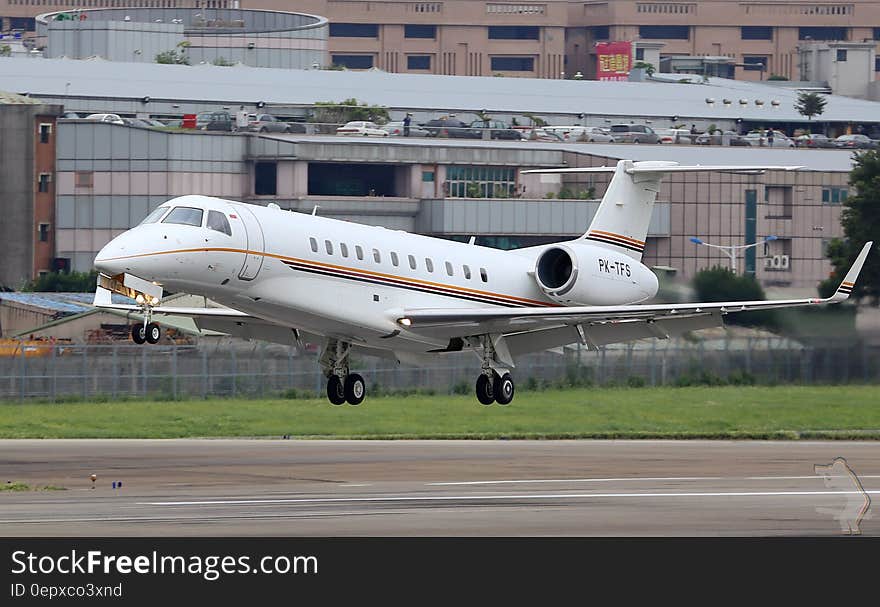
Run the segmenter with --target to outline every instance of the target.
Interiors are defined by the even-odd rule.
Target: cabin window
[[[161,217],[168,211],[169,207],[165,206],[160,206],[150,213],[141,223],[141,225],[153,223],[158,222]]]
[[[163,223],[196,226],[201,226],[203,217],[203,209],[187,207],[176,207],[164,218]]]
[[[415,257],[413,255],[409,255],[408,258],[409,264],[411,269],[414,270],[417,268],[416,261]]]
[[[480,274],[482,282],[488,282],[488,277],[487,272],[485,268],[480,268]]]
[[[349,255],[347,244],[343,243],[340,243],[340,250],[342,257],[347,258]]]
[[[309,239],[311,251],[317,253],[318,251],[318,244],[315,238],[314,237],[310,237]]]
[[[430,258],[425,258],[425,262],[426,268],[429,273],[433,273],[434,269],[433,262]]]
[[[463,272],[465,279],[470,280],[471,278],[471,272],[469,266],[465,265],[463,265]]]
[[[449,276],[453,276],[454,275],[453,266],[449,261],[445,262],[446,271]]]
[[[325,240],[325,248],[328,255],[332,255],[333,253],[333,246],[331,241],[327,240]]]
[[[213,230],[224,233],[230,237],[232,234],[231,227],[225,214],[221,212],[210,210],[208,214],[206,227]]]
[[[357,259],[359,260],[363,260],[364,258],[364,253],[362,247],[359,245],[355,245],[355,250]]]
[[[381,255],[378,249],[373,249],[373,257],[375,262],[377,263],[381,263]]]
[[[396,252],[391,252],[390,255],[393,266],[397,267],[399,264],[399,260],[398,256]]]

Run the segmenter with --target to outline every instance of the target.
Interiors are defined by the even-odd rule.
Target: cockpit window
[[[207,228],[224,233],[230,236],[232,235],[231,231],[231,227],[225,214],[221,212],[211,210],[208,213],[207,224]]]
[[[201,226],[203,215],[203,209],[187,207],[176,207],[164,218],[163,223],[178,224],[196,226]]]
[[[155,223],[168,211],[169,207],[165,206],[160,206],[150,213],[148,215],[141,223],[141,225],[146,224]]]

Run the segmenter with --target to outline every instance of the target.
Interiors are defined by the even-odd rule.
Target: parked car
[[[564,143],[565,139],[557,133],[549,131],[542,127],[537,128],[531,128],[528,130],[518,130],[524,140],[560,143]]]
[[[544,130],[560,135],[563,140],[571,142],[591,142],[612,143],[617,140],[605,129],[598,127],[572,126],[545,126]]]
[[[877,142],[871,140],[868,136],[861,134],[850,134],[848,135],[842,135],[833,140],[835,147],[847,149],[875,149],[878,147]]]
[[[822,134],[807,134],[796,137],[794,140],[797,147],[818,148],[832,148],[836,147],[833,140]]]
[[[288,133],[293,132],[293,128],[291,124],[280,120],[269,114],[249,114],[248,119],[248,130],[255,132],[279,132]]]
[[[649,127],[644,125],[628,124],[616,124],[610,126],[610,133],[618,142],[631,143],[648,143],[655,144],[659,142],[659,138],[655,132]]]
[[[121,117],[117,114],[102,113],[88,114],[85,119],[122,125],[125,124]]]
[[[391,121],[379,127],[388,132],[389,136],[403,136],[404,132],[404,126],[402,121]],[[416,124],[410,124],[410,136],[415,137],[424,137],[429,136],[429,131],[425,128]]]
[[[469,127],[469,125],[455,118],[442,118],[431,120],[421,125],[428,131],[428,136],[435,137],[463,138],[478,139],[482,136]]]
[[[151,125],[145,121],[141,119],[133,118],[122,118],[123,123],[127,126],[139,128],[151,128]]]
[[[691,144],[695,138],[688,129],[680,128],[669,128],[667,129],[658,129],[656,132],[659,138],[659,143],[664,144]]]
[[[477,120],[470,123],[470,127],[479,138],[483,138],[485,130],[489,130],[491,139],[504,140],[521,140],[522,138],[518,131],[509,127],[506,123],[498,120]]]
[[[696,145],[724,145],[745,147],[749,147],[751,144],[734,131],[716,132],[711,135],[708,133],[703,133],[696,136],[693,141]]]
[[[205,124],[201,129],[208,131],[223,131],[230,132],[235,130],[235,120],[232,114],[226,111],[217,111],[213,112],[210,112],[206,118]],[[198,125],[198,115],[197,118],[197,129]]]
[[[770,145],[766,130],[753,130],[742,138],[754,147],[766,147]],[[772,147],[795,147],[795,142],[784,133],[777,130],[773,130],[773,134]]]
[[[387,137],[388,133],[373,122],[369,121],[353,121],[345,124],[337,129],[336,134],[340,136],[366,136]]]

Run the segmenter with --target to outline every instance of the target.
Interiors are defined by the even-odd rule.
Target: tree
[[[96,270],[91,272],[52,272],[41,276],[27,284],[23,290],[33,292],[94,292],[96,288],[97,274]]]
[[[849,183],[855,190],[854,194],[847,196],[841,214],[841,222],[845,238],[831,240],[826,253],[834,268],[830,277],[819,286],[820,294],[827,296],[834,292],[850,267],[866,241],[880,242],[880,150],[869,150],[855,155],[855,165],[850,173]],[[852,293],[855,298],[867,297],[876,306],[880,300],[880,256],[876,249],[869,256]]]
[[[11,46],[6,44],[2,44],[4,45],[0,45],[0,57],[10,57],[11,55]]]
[[[802,115],[811,120],[813,116],[818,116],[823,113],[827,102],[825,98],[818,93],[814,92],[800,92],[794,105],[795,109]]]
[[[648,76],[652,76],[655,72],[655,68],[653,64],[646,62],[642,61],[638,61],[633,64],[632,69],[643,69]]]
[[[371,106],[360,102],[354,98],[350,98],[337,103],[333,101],[325,102],[316,102],[314,112],[309,122],[320,123],[342,124],[352,121],[370,121],[382,124],[390,119],[388,108],[375,105]]]
[[[757,280],[751,275],[737,275],[731,269],[717,266],[697,272],[693,280],[693,285],[697,301],[712,302],[723,302],[765,299],[765,294]],[[760,325],[771,327],[776,326],[773,310],[759,311],[733,313],[726,316],[727,322],[734,324],[751,326]]]
[[[175,50],[169,50],[157,54],[155,58],[156,63],[163,64],[172,64],[189,65],[190,63],[189,58],[180,52],[180,54]]]

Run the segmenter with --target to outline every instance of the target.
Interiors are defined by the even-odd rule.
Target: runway
[[[64,489],[0,493],[0,536],[622,536],[838,535],[854,528],[866,535],[880,535],[880,525],[867,500],[880,501],[880,442],[649,441],[308,441],[282,440],[0,440],[0,483],[19,482],[38,488],[51,486]],[[822,475],[813,467],[828,465],[841,456],[846,459]]]

